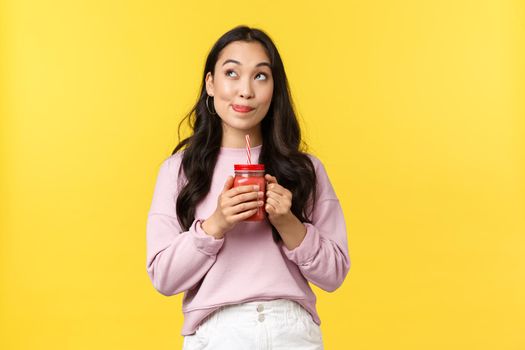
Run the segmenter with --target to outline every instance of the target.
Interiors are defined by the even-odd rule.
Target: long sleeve
[[[203,231],[200,224],[205,218],[195,218],[188,231],[182,231],[176,215],[176,201],[178,193],[178,174],[181,156],[177,154],[165,160],[161,165],[158,173],[151,206],[148,214],[146,227],[147,249],[146,269],[154,287],[162,294],[167,296],[176,294],[190,289],[197,284],[214,264],[216,257],[224,242],[224,238],[216,239]]]
[[[291,250],[287,249],[284,244],[281,248],[289,259],[296,263],[305,278],[325,291],[331,292],[340,287],[348,273],[351,265],[348,249],[346,224],[341,206],[332,186],[325,169],[320,161],[315,158],[316,169],[318,190],[317,195],[317,202],[312,215],[312,223],[303,223],[308,231],[300,245]]]

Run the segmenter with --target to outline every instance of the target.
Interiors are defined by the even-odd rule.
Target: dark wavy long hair
[[[204,69],[200,95],[196,103],[179,124],[179,143],[173,151],[172,155],[184,148],[182,158],[182,165],[179,170],[179,178],[183,170],[187,181],[180,189],[176,204],[177,216],[182,229],[188,230],[195,218],[196,207],[206,196],[210,189],[212,177],[222,142],[222,128],[221,119],[216,115],[211,115],[206,106],[207,93],[205,87],[205,78],[208,71],[215,75],[214,69],[221,50],[233,41],[258,42],[265,48],[270,60],[274,84],[273,94],[269,110],[261,122],[262,146],[258,162],[265,165],[265,172],[276,177],[279,184],[293,193],[291,212],[302,222],[312,223],[309,218],[315,205],[316,179],[314,165],[305,152],[307,147],[301,137],[301,132],[294,108],[282,60],[274,43],[264,31],[246,26],[237,26],[220,37],[209,52]],[[186,118],[193,134],[180,142],[180,128]],[[272,224],[273,239],[277,243],[282,239]]]

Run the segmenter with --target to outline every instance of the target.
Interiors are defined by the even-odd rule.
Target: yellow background
[[[176,145],[178,122],[196,100],[206,55],[218,36],[240,23],[265,29],[275,41],[282,56],[308,144],[325,165],[342,204],[347,222],[352,268],[342,287],[330,294],[315,287],[326,349],[525,349],[525,51],[525,4],[517,0],[457,0],[208,2],[87,0],[83,1],[44,1],[6,0],[0,6],[1,125],[0,349],[177,349],[181,348],[182,294],[168,298],[156,292],[148,278],[145,265],[145,225],[158,167]]]

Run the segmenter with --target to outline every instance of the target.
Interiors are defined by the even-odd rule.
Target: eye
[[[227,70],[225,73],[226,76],[231,76],[228,74],[232,73],[236,73],[232,70]]]
[[[267,80],[268,78],[266,74],[267,73],[258,73],[257,76],[262,75],[266,78],[263,80]]]

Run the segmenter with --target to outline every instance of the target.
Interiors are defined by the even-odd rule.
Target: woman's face
[[[209,71],[206,76],[206,88],[208,95],[213,96],[215,110],[222,121],[223,129],[230,129],[224,131],[239,131],[246,132],[259,127],[260,122],[266,115],[271,103],[274,83],[270,66],[270,61],[263,46],[257,42],[234,41],[224,47],[219,56],[215,66],[215,71],[213,77]]]

